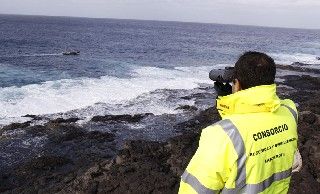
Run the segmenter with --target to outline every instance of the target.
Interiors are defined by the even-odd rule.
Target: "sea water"
[[[96,115],[113,114],[135,114],[149,112],[159,115],[164,114],[174,114],[178,105],[189,102],[165,101],[165,88],[179,91],[192,90],[202,84],[212,84],[208,77],[209,71],[214,68],[222,68],[233,64],[244,51],[254,50],[268,53],[275,59],[277,63],[288,64],[299,62],[311,64],[313,68],[318,68],[320,52],[320,30],[312,30],[276,28],[214,24],[126,20],[57,17],[0,15],[0,125],[4,125],[14,122],[21,122],[28,119],[22,116],[29,114],[38,115],[72,114],[85,120]],[[70,49],[80,50],[80,56],[66,56],[61,53]]]

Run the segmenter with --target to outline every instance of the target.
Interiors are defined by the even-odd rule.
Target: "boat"
[[[74,50],[72,51],[66,51],[61,54],[65,55],[79,55],[80,53],[80,51]]]

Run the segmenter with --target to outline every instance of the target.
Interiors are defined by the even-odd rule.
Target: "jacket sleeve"
[[[198,148],[181,178],[179,193],[219,193],[224,187],[229,178],[235,177],[236,175],[232,169],[236,161],[237,155],[232,145],[232,142],[219,125],[215,125],[207,127],[203,130],[200,139]]]

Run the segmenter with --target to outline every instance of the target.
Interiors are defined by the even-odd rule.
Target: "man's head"
[[[275,79],[276,70],[276,66],[274,60],[266,54],[258,52],[249,51],[240,56],[238,60],[235,65],[234,72],[234,82],[233,93],[242,90],[247,89],[251,87],[262,85],[266,85],[273,84]]]

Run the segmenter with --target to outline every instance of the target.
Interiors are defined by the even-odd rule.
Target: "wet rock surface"
[[[7,141],[7,136],[17,129],[19,133],[24,133],[31,137],[46,137],[47,143],[36,152],[34,156],[9,168],[1,168],[0,173],[0,192],[5,193],[177,193],[181,175],[197,148],[200,134],[203,128],[214,123],[220,119],[216,109],[212,107],[202,111],[196,106],[184,106],[178,107],[182,111],[189,111],[193,116],[186,121],[178,123],[172,127],[180,134],[161,142],[142,140],[127,140],[119,150],[116,145],[117,133],[97,130],[88,130],[76,124],[78,118],[52,120],[43,125],[30,125],[30,122],[19,124],[13,124],[3,127],[0,131],[2,135],[0,141]],[[320,79],[308,76],[292,76],[283,76],[285,85],[295,89],[281,88],[279,95],[283,97],[289,97],[299,104],[299,121],[298,125],[299,139],[299,147],[303,160],[303,167],[301,172],[293,174],[289,193],[320,193],[320,90]],[[156,116],[147,113],[136,115],[109,115],[93,117],[91,121],[95,123],[138,123],[143,119]],[[208,92],[182,97],[186,99],[200,98],[210,95]],[[30,115],[33,119],[42,120],[37,116]],[[208,88],[207,91],[211,92],[213,88]]]
[[[0,132],[11,130],[22,128],[26,128],[26,127],[30,126],[30,122],[28,121],[29,122],[19,123],[13,123],[9,125],[5,126],[1,129],[0,128]]]
[[[129,115],[112,115],[98,116],[94,116],[91,120],[91,121],[96,122],[124,122],[135,123],[140,121],[144,118],[148,116],[153,115],[152,113],[144,113],[146,114]]]
[[[188,105],[184,105],[183,106],[179,106],[179,107],[175,109],[177,110],[183,110],[192,111],[196,111],[199,109],[197,107]]]
[[[315,73],[319,74],[320,73],[320,69],[315,69],[307,67],[312,64],[305,64],[297,62],[290,65],[277,65],[277,67],[278,69],[287,70],[302,72]],[[319,65],[320,67],[320,64]]]

